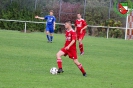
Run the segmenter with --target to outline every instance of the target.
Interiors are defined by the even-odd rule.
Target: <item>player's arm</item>
[[[53,20],[54,21],[53,26],[54,24],[54,29],[55,31],[56,23],[55,24],[56,19],[55,16]]]
[[[56,24],[54,21],[54,29],[55,31]]]
[[[75,33],[77,31],[77,27],[75,25]]]
[[[83,21],[83,23],[84,27],[81,29],[80,33],[83,33],[81,32],[87,28],[87,26],[86,21]]]
[[[44,20],[44,17],[35,16],[35,18],[39,19]]]
[[[67,47],[64,48],[67,50],[73,45],[76,40],[74,38]]]
[[[87,27],[87,25],[85,26],[80,30],[82,31],[86,29]]]

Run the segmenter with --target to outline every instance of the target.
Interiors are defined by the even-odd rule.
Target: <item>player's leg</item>
[[[83,55],[84,54],[84,50],[83,46],[82,39],[77,40],[79,41],[79,43],[80,55]]]
[[[70,49],[68,53],[69,57],[69,58],[73,59],[74,62],[80,70],[82,72],[83,76],[86,76],[86,73],[82,65],[78,60],[77,57],[77,53],[76,49],[74,50],[73,48],[71,51]]]
[[[49,31],[46,31],[46,34],[48,42],[50,42],[50,36]]]
[[[86,76],[86,73],[82,65],[78,60],[79,59],[73,59],[74,62],[80,70],[82,72],[83,76]]]
[[[80,55],[83,55],[84,53],[84,49],[82,41],[84,37],[84,34],[83,34],[81,35],[80,35],[78,40],[79,42]]]
[[[65,53],[61,50],[56,54],[57,59],[58,71],[58,73],[63,73],[64,72],[62,68],[62,62],[61,55],[62,57]]]
[[[53,33],[50,33],[50,38],[52,44],[53,38]]]
[[[49,33],[50,31],[50,37],[51,43],[52,43],[54,30],[53,28],[54,27],[50,28]]]
[[[46,26],[46,34],[48,42],[50,41],[50,37],[49,28],[50,27]]]

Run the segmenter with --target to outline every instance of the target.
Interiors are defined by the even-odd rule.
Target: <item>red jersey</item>
[[[80,34],[81,29],[85,27],[87,25],[85,20],[83,19],[79,20],[78,18],[75,22],[75,27],[77,27],[77,31],[76,29],[77,34]],[[86,33],[86,30],[83,30],[83,33]]]
[[[64,47],[68,46],[71,42],[73,40],[75,40],[74,44],[68,49],[76,49],[76,32],[72,29],[70,30],[66,30],[66,34],[65,35],[66,39],[65,46]]]

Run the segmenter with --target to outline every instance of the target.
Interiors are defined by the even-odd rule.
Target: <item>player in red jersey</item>
[[[79,42],[80,55],[83,55],[84,54],[84,50],[82,41],[85,35],[87,26],[86,22],[83,18],[82,20],[81,14],[78,13],[77,16],[77,20],[75,22],[75,30],[77,34],[77,38]]]
[[[62,61],[61,56],[63,56],[64,54],[64,56],[68,55],[69,57],[70,58],[71,58],[80,70],[82,72],[83,76],[86,76],[86,73],[82,65],[78,60],[77,57],[76,42],[76,32],[72,29],[71,22],[72,21],[67,21],[66,20],[65,25],[66,30],[67,28],[65,36],[66,37],[66,41],[64,47],[56,54],[57,58],[58,69],[58,73],[63,73],[64,72],[62,68]]]

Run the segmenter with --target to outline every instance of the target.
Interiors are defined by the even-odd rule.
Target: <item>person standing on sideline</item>
[[[50,10],[50,15],[45,16],[43,17],[35,16],[35,18],[39,19],[46,20],[46,34],[48,42],[48,43],[52,43],[54,30],[55,30],[55,23],[56,19],[54,15],[53,14],[53,10]]]
[[[82,18],[80,13],[78,13],[77,16],[77,20],[75,22],[75,30],[77,34],[77,39],[79,43],[80,55],[83,55],[84,54],[84,50],[82,41],[84,38],[86,31],[87,26],[86,21]]]

